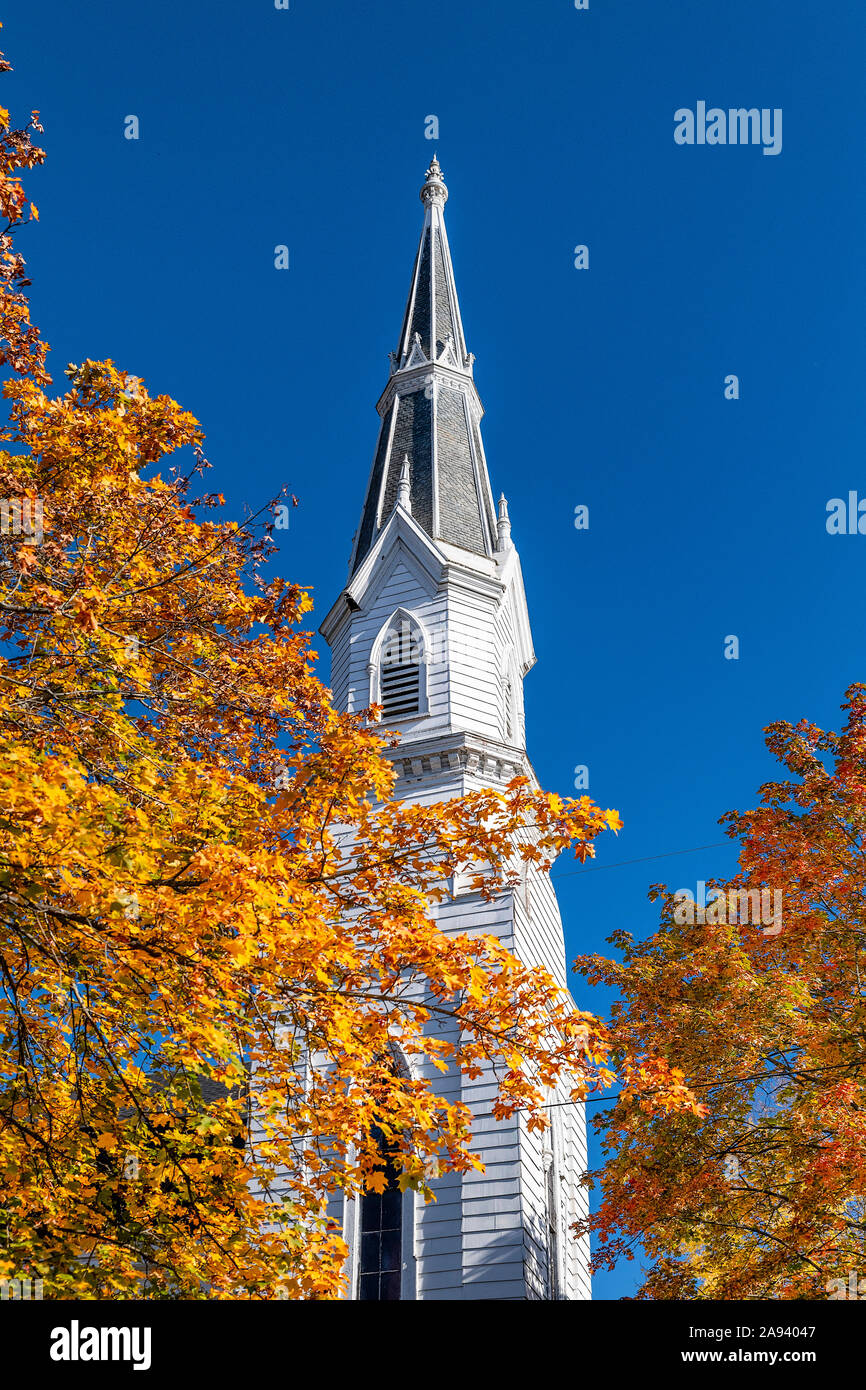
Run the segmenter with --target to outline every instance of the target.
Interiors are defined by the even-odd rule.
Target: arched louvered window
[[[383,707],[383,721],[402,719],[424,712],[422,702],[425,652],[423,636],[407,615],[396,615],[385,634],[381,649],[379,678],[381,703]]]
[[[384,1174],[387,1183],[381,1193],[365,1192],[360,1199],[360,1247],[358,1267],[358,1299],[365,1301],[397,1301],[401,1299],[403,1238],[403,1196],[398,1185],[398,1172],[393,1160],[393,1151],[379,1130],[374,1132],[385,1163]]]

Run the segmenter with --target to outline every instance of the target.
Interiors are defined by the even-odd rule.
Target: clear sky
[[[42,219],[20,237],[33,279],[34,316],[52,345],[55,377],[67,362],[106,356],[196,413],[208,432],[209,482],[237,513],[288,486],[301,500],[282,539],[282,572],[314,588],[319,622],[342,586],[377,434],[376,403],[398,333],[423,211],[417,193],[435,147],[451,193],[446,213],[468,343],[487,413],[484,435],[494,492],[506,491],[527,585],[538,663],[525,683],[529,749],[543,786],[568,794],[577,764],[588,765],[591,796],[621,812],[626,828],[603,844],[590,873],[562,861],[557,872],[569,954],[602,948],[610,930],[652,931],[651,882],[687,887],[734,869],[730,846],[624,865],[722,840],[718,816],[751,805],[773,769],[761,732],[772,719],[806,717],[834,727],[846,684],[863,676],[865,536],[827,534],[827,500],[866,490],[864,459],[864,7],[852,0],[821,6],[801,0],[595,0],[582,12],[569,0],[364,0],[294,0],[282,11],[271,0],[7,1],[2,43],[16,70],[0,97],[16,117],[41,109],[49,162],[29,183]],[[676,145],[674,111],[706,106],[782,108],[782,153],[767,157],[759,146]],[[596,1279],[596,1297],[619,1297],[634,1288],[634,1266]],[[290,270],[274,269],[274,246],[289,246]],[[574,269],[575,245],[589,246],[589,270]],[[573,527],[576,505],[589,506],[589,530]],[[126,116],[139,117],[140,139],[124,139]],[[739,376],[739,400],[724,399],[727,375]],[[739,660],[724,659],[727,636],[739,637]],[[439,118],[439,139],[424,139],[427,116]]]

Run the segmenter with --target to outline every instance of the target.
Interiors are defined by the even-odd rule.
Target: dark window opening
[[[393,1161],[393,1151],[382,1134],[378,1132],[379,1149],[386,1161],[384,1171],[386,1186],[382,1193],[366,1192],[360,1197],[360,1250],[358,1299],[368,1301],[395,1301],[401,1298],[402,1240],[402,1218],[403,1196],[398,1187],[398,1171]]]
[[[557,1180],[555,1167],[551,1159],[546,1175],[546,1196],[548,1235],[548,1297],[552,1300],[558,1300],[560,1296],[559,1281],[559,1236]]]

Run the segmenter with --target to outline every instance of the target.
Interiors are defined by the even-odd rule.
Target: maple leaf
[[[92,608],[85,604],[80,604],[76,606],[74,620],[79,627],[88,632],[97,632],[99,625],[96,615]]]

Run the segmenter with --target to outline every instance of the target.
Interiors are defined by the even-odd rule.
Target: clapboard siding
[[[426,669],[428,713],[399,722],[400,744],[389,752],[398,773],[397,794],[403,799],[428,805],[492,785],[503,787],[518,770],[531,776],[524,745],[522,676],[532,662],[519,564],[514,556],[488,558],[421,541],[399,515],[379,537],[379,550],[353,591],[353,605],[328,624],[334,697],[341,709],[360,710],[370,702],[370,663],[378,637],[396,610],[405,609],[423,626],[431,645]],[[569,1104],[566,1082],[550,1093],[553,1131],[531,1134],[522,1113],[500,1122],[491,1115],[498,1085],[489,1065],[477,1079],[427,1068],[437,1094],[468,1104],[474,1116],[472,1143],[485,1171],[446,1175],[432,1183],[438,1201],[427,1204],[410,1194],[405,1200],[413,1238],[405,1257],[414,1298],[532,1300],[553,1297],[546,1163],[553,1154],[558,1256],[558,1296],[575,1300],[590,1297],[587,1245],[570,1237],[567,1227],[586,1212],[587,1192],[578,1185],[587,1161],[583,1108]],[[530,867],[520,888],[488,902],[457,882],[455,895],[430,909],[445,932],[495,935],[529,965],[543,964],[566,989],[567,974],[562,927],[551,877]],[[352,1234],[351,1212],[343,1209],[344,1230]],[[428,1028],[437,1034],[443,1026],[431,1020]]]

